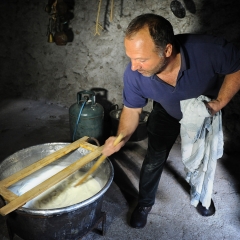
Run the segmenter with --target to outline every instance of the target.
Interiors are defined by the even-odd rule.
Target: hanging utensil
[[[176,17],[180,18],[184,18],[186,14],[186,11],[182,4],[182,3],[177,0],[173,0],[170,5],[171,10]]]
[[[68,40],[68,38],[66,34],[63,30],[63,25],[60,21],[60,17],[57,17],[56,22],[56,31],[54,35],[54,40],[56,44],[56,45],[60,45],[62,46],[67,44]]]
[[[49,21],[47,33],[48,39],[47,40],[49,43],[53,43],[54,41],[54,39],[52,31],[52,25],[53,19],[51,18],[49,18]]]

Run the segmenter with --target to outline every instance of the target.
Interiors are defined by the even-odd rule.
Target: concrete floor
[[[160,183],[156,198],[156,202],[149,216],[147,226],[143,229],[138,230],[130,227],[128,223],[131,212],[136,203],[136,199],[138,180],[142,159],[146,151],[147,140],[127,144],[125,148],[120,152],[111,157],[115,170],[115,180],[104,196],[103,211],[107,212],[106,235],[104,236],[91,232],[82,238],[84,240],[100,239],[104,240],[117,239],[124,239],[135,240],[140,239],[183,240],[204,240],[227,239],[235,240],[240,239],[240,224],[239,220],[240,214],[240,198],[239,194],[240,186],[240,173],[239,175],[240,164],[239,157],[234,155],[230,156],[225,155],[218,162],[215,179],[213,198],[217,210],[215,215],[207,218],[199,215],[194,207],[189,204],[189,188],[184,179],[184,171],[180,155],[180,144],[175,144],[171,152]],[[20,99],[9,99],[0,102],[0,162],[10,155],[21,149],[42,143],[53,142],[70,142],[68,119],[68,109],[63,106],[59,106],[43,102]],[[5,222],[5,217],[0,216],[0,239],[5,240],[9,239]],[[14,240],[22,239],[15,235]]]

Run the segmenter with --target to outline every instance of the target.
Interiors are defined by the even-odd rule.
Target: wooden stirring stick
[[[102,155],[90,169],[80,181],[76,184],[75,183],[75,187],[76,187],[84,182],[90,174],[91,174],[95,171],[97,170],[97,169],[106,158],[106,156],[104,155]],[[115,140],[113,145],[116,146],[119,142],[120,144],[121,140],[125,137],[124,136],[121,132],[118,137]]]

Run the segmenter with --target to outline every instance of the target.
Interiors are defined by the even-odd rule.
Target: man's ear
[[[173,48],[172,44],[167,44],[165,50],[165,55],[166,57],[170,57],[172,53],[173,49]]]

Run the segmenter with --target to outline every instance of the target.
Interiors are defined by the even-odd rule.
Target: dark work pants
[[[148,146],[147,153],[143,162],[140,175],[139,190],[139,196],[138,203],[142,206],[148,207],[153,205],[155,201],[155,197],[158,186],[162,172],[170,151],[178,136],[180,131],[180,124],[178,120],[169,115],[159,103],[154,103],[153,109],[149,116],[147,124],[148,136]]]

